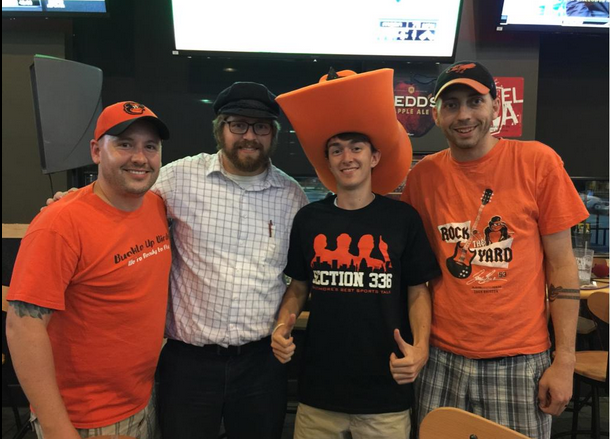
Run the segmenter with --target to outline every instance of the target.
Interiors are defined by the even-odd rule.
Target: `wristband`
[[[285,323],[279,323],[273,330],[271,335],[273,336],[279,327],[280,328],[281,326],[285,326]]]

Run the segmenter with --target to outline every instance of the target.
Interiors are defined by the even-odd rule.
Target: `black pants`
[[[162,351],[159,364],[159,388],[158,392],[159,418],[163,439],[217,439],[222,419],[228,439],[268,439],[281,438],[286,408],[287,376],[285,367],[273,355],[268,341],[257,344],[256,349],[238,354],[229,354],[222,352],[211,352],[205,349],[169,339]]]

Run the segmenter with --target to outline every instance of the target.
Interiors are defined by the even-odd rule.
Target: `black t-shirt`
[[[310,315],[303,347],[303,360],[299,382],[299,398],[302,403],[327,410],[356,414],[370,414],[402,411],[411,408],[413,391],[411,385],[398,385],[392,377],[389,368],[389,359],[392,352],[402,357],[393,337],[393,330],[398,327],[404,340],[412,344],[408,313],[407,286],[425,283],[441,274],[427,239],[420,217],[410,205],[377,195],[372,203],[359,210],[344,210],[335,206],[333,197],[305,206],[296,215],[291,234],[286,274],[295,279],[308,282],[311,289]]]

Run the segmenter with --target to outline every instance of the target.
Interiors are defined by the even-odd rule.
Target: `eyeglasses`
[[[271,133],[272,127],[270,123],[262,122],[248,123],[244,121],[224,121],[229,127],[230,132],[234,134],[242,135],[247,133],[249,127],[252,127],[255,134],[261,136],[267,135]]]

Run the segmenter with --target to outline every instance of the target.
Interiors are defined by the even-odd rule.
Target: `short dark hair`
[[[372,154],[373,152],[374,154],[377,150],[373,144],[368,136],[364,134],[356,132],[347,132],[343,133],[340,133],[333,136],[327,140],[325,147],[325,157],[328,158],[328,141],[333,138],[336,137],[343,141],[362,142],[368,143],[370,145]]]

